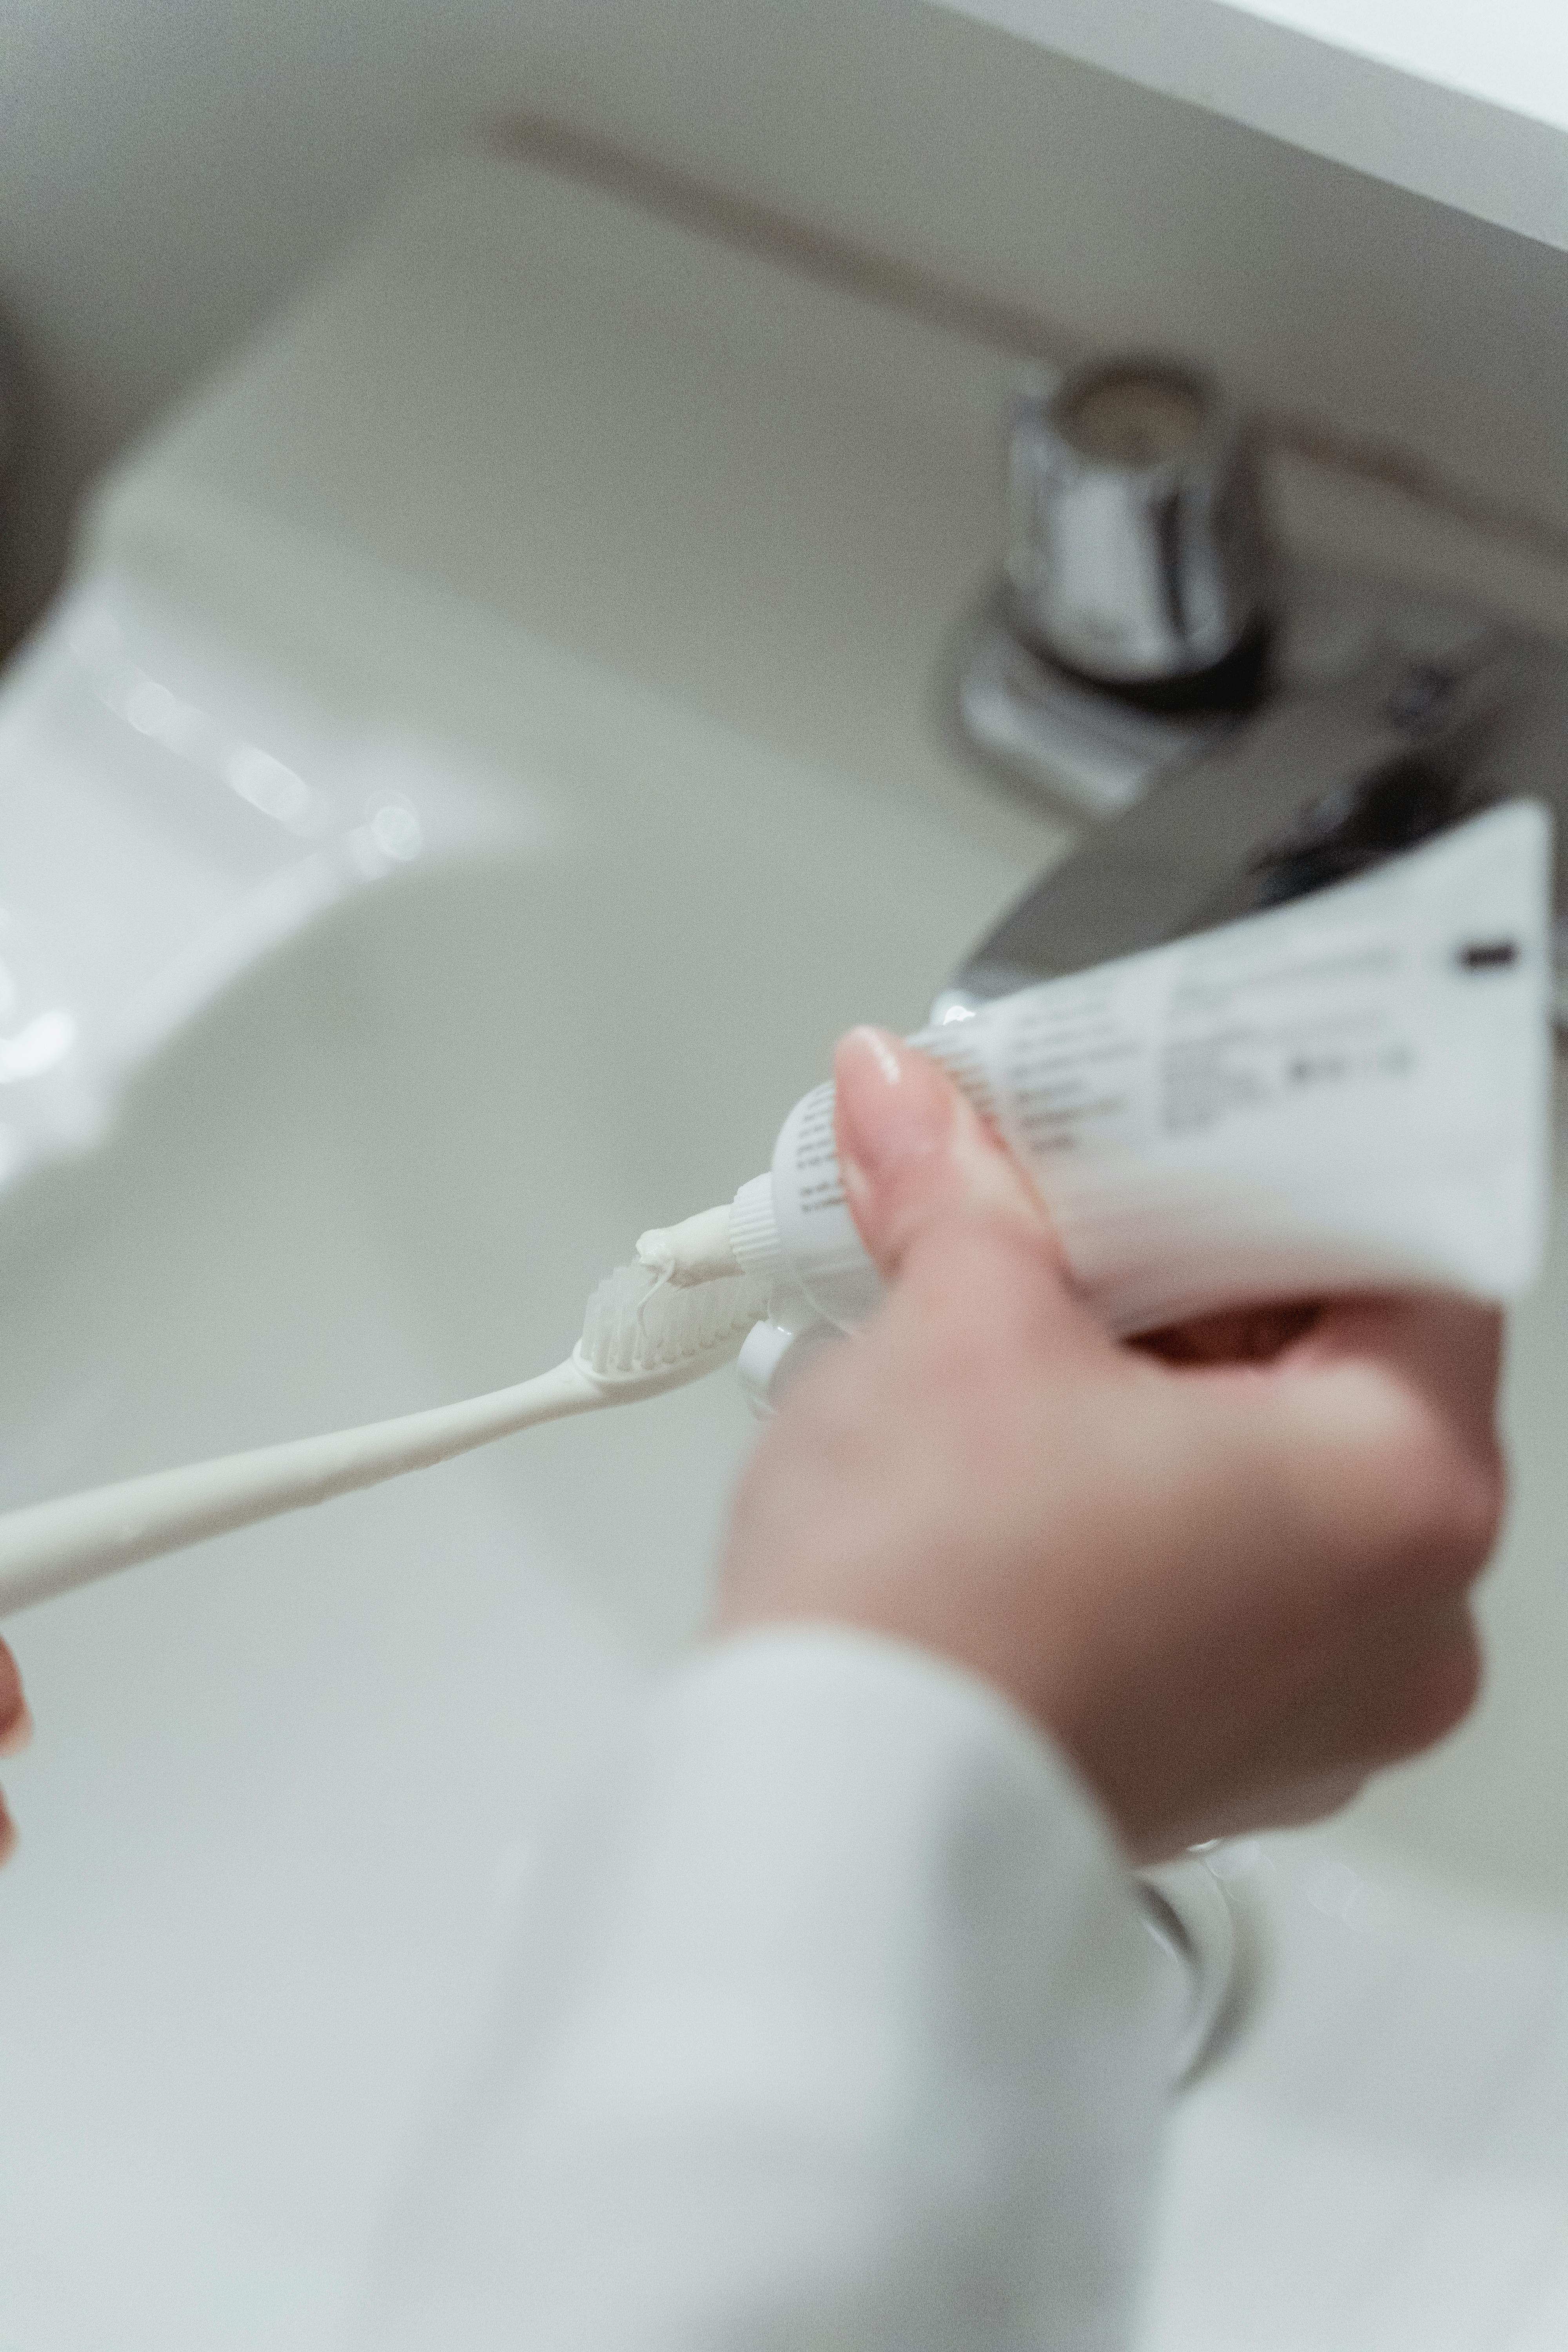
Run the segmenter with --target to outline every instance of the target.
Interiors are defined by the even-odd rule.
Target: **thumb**
[[[940,1066],[886,1031],[860,1026],[841,1039],[835,1058],[837,1140],[846,1198],[867,1248],[885,1278],[895,1281],[914,1247],[936,1229],[956,1223],[1001,1223],[1027,1237],[1047,1260],[1058,1260],[1047,1213],[1026,1177]]]

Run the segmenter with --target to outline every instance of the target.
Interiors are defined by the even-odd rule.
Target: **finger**
[[[1006,1225],[1054,1259],[1051,1228],[1045,1209],[1022,1171],[940,1066],[887,1032],[862,1026],[841,1040],[835,1060],[837,1143],[846,1194],[862,1238],[883,1276],[896,1280],[914,1245],[942,1225],[984,1219]]]
[[[1504,1325],[1499,1310],[1440,1293],[1394,1297],[1344,1300],[1325,1309],[1301,1353],[1306,1363],[1373,1360],[1436,1411],[1456,1433],[1484,1454],[1496,1447],[1495,1419]]]
[[[13,1656],[5,1643],[0,1641],[0,1756],[19,1753],[28,1743],[32,1735],[32,1718],[26,1705],[19,1672]]]
[[[1462,1601],[1432,1614],[1426,1625],[1390,1649],[1381,1668],[1375,1650],[1369,1653],[1370,1675],[1346,1717],[1345,1734],[1364,1767],[1378,1768],[1422,1754],[1448,1737],[1469,1715],[1483,1685],[1485,1661],[1479,1628],[1468,1604]]]

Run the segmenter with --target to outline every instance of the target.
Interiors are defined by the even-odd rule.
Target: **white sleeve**
[[[477,2084],[402,2214],[364,2340],[383,2352],[1106,2352],[1128,2341],[1163,2093],[1168,2027],[1158,1961],[1108,1827],[1066,1763],[989,1685],[907,1646],[846,1630],[800,1626],[752,1633],[705,1647],[662,1684],[540,1891],[534,1923]]]

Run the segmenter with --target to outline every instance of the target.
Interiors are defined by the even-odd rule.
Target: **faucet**
[[[1500,801],[1529,795],[1557,816],[1555,1012],[1563,1032],[1568,1016],[1568,648],[1515,629],[1480,605],[1280,556],[1269,541],[1255,431],[1212,378],[1173,361],[1131,355],[1094,362],[1019,398],[1009,424],[1005,562],[962,662],[959,723],[971,743],[1015,781],[1090,822],[1077,848],[1004,916],[962,965],[936,1015],[1278,904],[1360,871]]]

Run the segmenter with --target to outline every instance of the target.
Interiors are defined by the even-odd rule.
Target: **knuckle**
[[[1484,1675],[1484,1658],[1479,1632],[1468,1611],[1462,1611],[1430,1630],[1407,1656],[1401,1670],[1389,1678],[1381,1702],[1363,1727],[1363,1751],[1371,1765],[1390,1764],[1421,1753],[1445,1739],[1469,1714],[1479,1694]]]
[[[1507,1504],[1508,1483],[1506,1466],[1500,1447],[1494,1443],[1482,1454],[1470,1456],[1453,1501],[1454,1538],[1463,1557],[1477,1572],[1489,1559],[1498,1540]]]
[[[1426,1401],[1406,1392],[1384,1396],[1359,1426],[1349,1460],[1345,1496],[1371,1538],[1365,1559],[1372,1579],[1396,1588],[1406,1582],[1424,1589],[1468,1583],[1480,1571],[1495,1545],[1506,1501],[1506,1469],[1500,1448],[1490,1433],[1479,1439],[1462,1434]]]
[[[1466,1585],[1480,1571],[1495,1545],[1504,1506],[1506,1485],[1500,1455],[1494,1451],[1480,1454],[1449,1445],[1427,1449],[1426,1458],[1413,1463],[1406,1490],[1407,1526],[1404,1549],[1412,1572],[1427,1579],[1449,1579]]]

